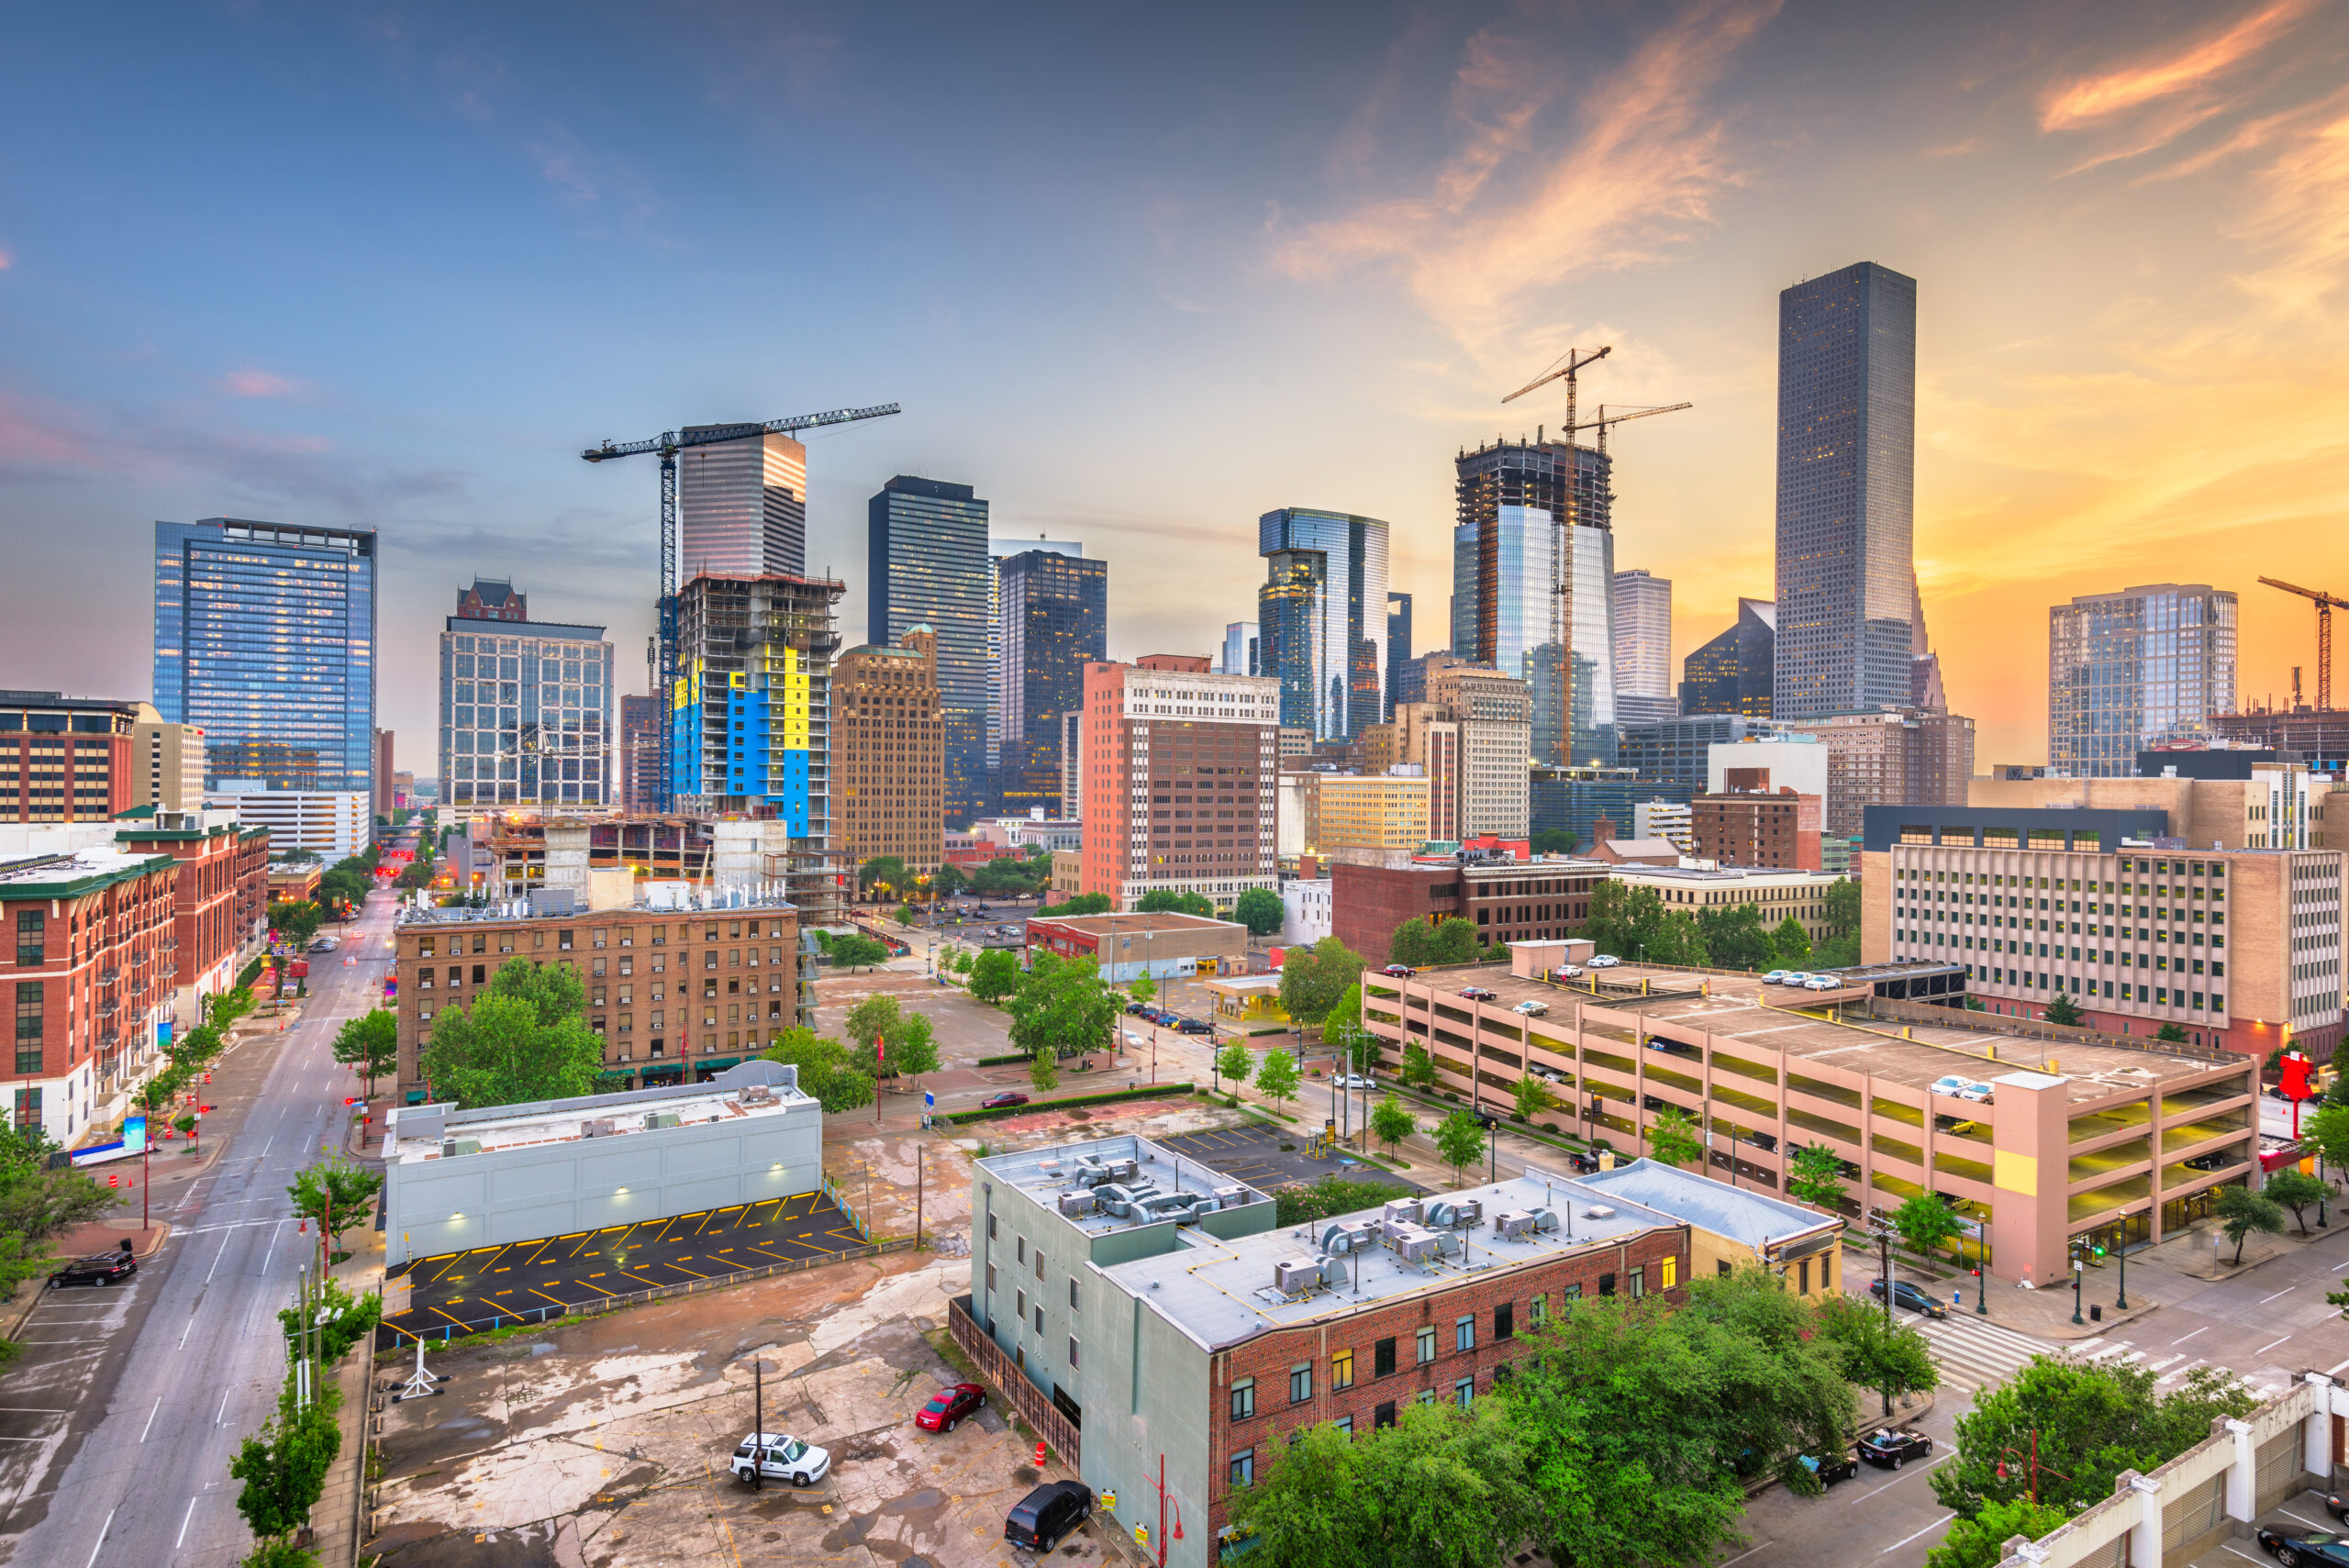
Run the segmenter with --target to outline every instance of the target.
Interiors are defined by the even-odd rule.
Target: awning
[[[740,1057],[729,1057],[705,1060],[693,1063],[697,1073],[714,1073],[737,1064],[743,1059]]]

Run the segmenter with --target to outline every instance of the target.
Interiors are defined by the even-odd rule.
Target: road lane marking
[[[1936,1529],[1944,1527],[1956,1517],[1952,1514],[1929,1525],[1885,1549],[1879,1555],[1887,1554],[1929,1533]]]
[[[223,1397],[219,1407],[216,1414],[216,1428],[223,1424],[225,1420],[225,1407],[230,1393],[230,1388],[224,1388]]]
[[[2285,1287],[2281,1290],[2261,1298],[2259,1304],[2263,1305],[2296,1289],[2297,1285]]]
[[[2268,1351],[2289,1340],[2294,1335],[2287,1334],[2260,1348],[2261,1349],[2254,1353],[2263,1355]]]
[[[2173,1346],[2183,1343],[2202,1332],[2206,1331],[2210,1325],[2207,1324],[2171,1342]]]
[[[175,1552],[183,1548],[185,1533],[192,1517],[192,1510],[197,1498],[191,1496],[174,1546]]]
[[[85,1568],[93,1568],[116,1513],[119,1507],[117,1504],[117,1509],[111,1509],[101,1528],[97,1540],[94,1545],[93,1550]]]

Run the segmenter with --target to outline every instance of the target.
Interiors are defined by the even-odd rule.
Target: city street
[[[393,902],[378,894],[334,952],[315,958],[304,1018],[275,1041],[263,1037],[239,1046],[214,1070],[217,1112],[205,1119],[203,1139],[225,1144],[215,1163],[159,1214],[175,1228],[161,1252],[124,1288],[50,1293],[26,1329],[26,1356],[0,1380],[0,1404],[33,1426],[27,1438],[0,1446],[0,1551],[11,1562],[89,1568],[228,1565],[250,1551],[251,1536],[236,1510],[228,1464],[239,1441],[272,1413],[285,1363],[275,1312],[292,1302],[297,1268],[316,1258],[316,1235],[297,1233],[284,1190],[299,1169],[318,1158],[321,1142],[340,1143],[353,1079],[330,1058],[329,1042],[338,1026],[380,996]]]

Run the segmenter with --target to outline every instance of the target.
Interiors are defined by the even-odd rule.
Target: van
[[[1003,1539],[1012,1544],[1041,1554],[1052,1551],[1063,1539],[1081,1526],[1093,1511],[1094,1498],[1090,1489],[1078,1481],[1065,1480],[1040,1485],[1008,1513]]]

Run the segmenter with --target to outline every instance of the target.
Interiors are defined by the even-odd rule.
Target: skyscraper
[[[1774,699],[1776,606],[1770,601],[1739,598],[1737,617],[1732,626],[1692,652],[1686,658],[1678,706],[1683,716],[1733,714],[1757,717],[1771,717]]]
[[[1913,606],[1912,550],[1916,280],[1866,261],[1787,289],[1781,294],[1776,526],[1776,605],[1774,713],[1780,719],[1808,719],[1909,703]]]
[[[938,717],[934,632],[917,626],[902,648],[857,647],[841,654],[834,670],[835,736],[833,824],[846,867],[855,868],[876,857],[896,856],[918,873],[934,871],[942,859],[942,735]]]
[[[985,735],[985,762],[990,781],[998,775],[1002,767],[1003,716],[1006,683],[1003,661],[1001,599],[1001,563],[1006,557],[1031,550],[1081,557],[1084,552],[1081,541],[1052,541],[1041,536],[1034,541],[991,539],[989,552],[986,657],[989,684],[989,695]]]
[[[1412,658],[1412,595],[1390,591],[1386,596],[1387,637],[1386,675],[1382,717],[1391,719],[1404,670]]]
[[[479,581],[458,595],[458,613],[447,617],[440,639],[438,757],[443,801],[449,805],[603,807],[610,804],[613,651],[603,627],[535,622],[527,618],[527,600],[506,583]]]
[[[2237,596],[2204,584],[2163,584],[2083,596],[2050,608],[2050,772],[2071,776],[2125,777],[2133,774],[2138,749],[2157,737],[2235,707]]]
[[[907,631],[924,624],[936,631],[940,705],[944,728],[945,827],[959,830],[993,809],[992,779],[986,762],[986,734],[990,704],[989,615],[994,567],[988,553],[988,504],[965,484],[898,474],[869,500],[869,594],[866,639],[874,645],[903,646]]]
[[[206,787],[238,779],[303,791],[369,792],[376,690],[375,533],[214,517],[191,524],[156,523],[154,651],[154,705],[165,721],[201,727],[206,733]]]
[[[1062,798],[1063,715],[1082,709],[1085,664],[1107,660],[1107,562],[1039,550],[1005,557],[999,562],[999,640],[1003,649],[999,700],[1002,763],[998,774],[1000,812],[1016,816],[1041,806],[1048,817],[1057,815]]]
[[[1267,581],[1259,592],[1261,672],[1281,682],[1281,724],[1309,729],[1316,740],[1349,740],[1385,717],[1388,525],[1378,519],[1308,508],[1280,508],[1260,517],[1259,550],[1266,562]]]
[[[688,814],[772,818],[784,822],[793,851],[817,855],[832,848],[831,667],[841,643],[832,611],[845,589],[838,581],[778,574],[725,577],[704,573],[688,580],[680,596],[681,678],[672,696],[672,768],[676,810]]]
[[[634,814],[651,813],[659,809],[661,726],[660,699],[651,695],[623,695],[620,700],[620,733],[617,790],[622,810]]]
[[[807,456],[804,445],[787,435],[767,433],[741,439],[685,448],[678,453],[678,541],[680,583],[702,572],[733,577],[772,573],[800,574],[805,573]]]
[[[1259,623],[1252,622],[1229,622],[1225,628],[1220,663],[1222,673],[1252,675],[1264,673],[1261,664]]]
[[[1621,724],[1658,721],[1675,717],[1679,710],[1671,678],[1671,580],[1655,577],[1644,568],[1616,572],[1612,580],[1617,717]]]

